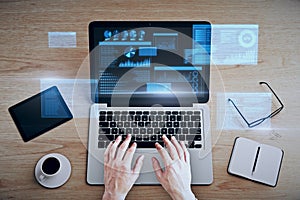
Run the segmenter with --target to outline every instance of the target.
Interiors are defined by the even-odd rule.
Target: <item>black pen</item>
[[[254,163],[252,170],[252,176],[255,170],[258,158],[259,153],[260,151],[260,147],[258,147],[256,154],[255,160]]]

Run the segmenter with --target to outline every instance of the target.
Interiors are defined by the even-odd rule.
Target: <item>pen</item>
[[[255,160],[254,163],[252,170],[252,176],[255,170],[258,158],[259,153],[260,151],[260,147],[258,147],[256,154]]]

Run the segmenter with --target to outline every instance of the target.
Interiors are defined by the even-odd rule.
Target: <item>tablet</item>
[[[8,109],[11,116],[19,131],[24,142],[26,142],[54,128],[73,118],[71,113],[59,91],[57,87],[53,85],[53,87],[47,89],[17,104],[12,106]]]

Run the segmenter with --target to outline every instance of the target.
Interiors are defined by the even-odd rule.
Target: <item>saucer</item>
[[[37,162],[35,169],[35,177],[38,183],[43,186],[47,188],[56,188],[61,186],[67,182],[71,174],[71,166],[70,162],[64,155],[56,153],[52,153],[44,156]],[[41,163],[47,158],[52,156],[55,156],[59,158],[61,162],[61,169],[59,173],[55,176],[47,179],[43,181],[40,181],[38,177],[39,177],[40,167],[41,169]]]

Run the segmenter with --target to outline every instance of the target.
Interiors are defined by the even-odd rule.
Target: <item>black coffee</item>
[[[42,167],[43,172],[49,175],[55,174],[59,169],[60,167],[60,163],[58,159],[53,157],[50,157],[48,158],[43,162]]]

